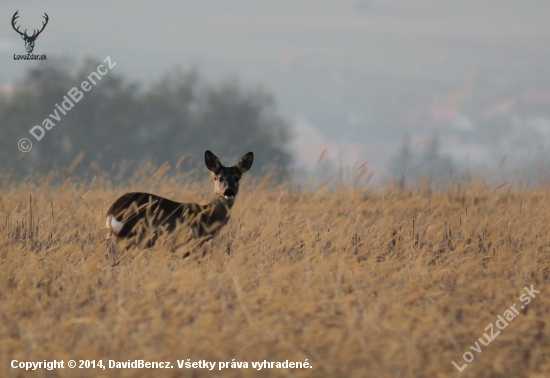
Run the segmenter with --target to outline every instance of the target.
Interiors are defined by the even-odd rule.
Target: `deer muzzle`
[[[224,195],[225,199],[233,199],[236,195],[235,189],[229,188],[224,191]]]

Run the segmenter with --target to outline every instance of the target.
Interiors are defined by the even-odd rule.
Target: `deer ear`
[[[251,167],[253,162],[254,155],[253,152],[248,152],[248,153],[241,157],[237,164],[237,168],[241,171],[241,173],[247,172]]]
[[[214,173],[219,173],[223,167],[219,160],[211,151],[207,150],[205,153],[204,158],[205,156],[205,162],[207,169]]]

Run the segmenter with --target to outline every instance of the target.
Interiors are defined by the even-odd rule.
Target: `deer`
[[[41,30],[34,29],[32,36],[27,35],[27,29],[23,33],[19,31],[19,27],[16,28],[16,21],[18,17],[19,19],[18,11],[16,11],[12,18],[11,24],[13,28],[16,32],[20,34],[21,38],[25,41],[25,47],[28,54],[32,53],[34,48],[35,42],[37,38],[45,28],[49,20],[47,13],[42,17],[45,18],[45,22],[43,21]]]
[[[133,245],[145,245],[148,249],[154,246],[160,234],[166,233],[171,234],[177,229],[185,228],[186,235],[184,244],[188,243],[193,239],[198,239],[200,245],[214,238],[229,221],[232,208],[239,190],[239,183],[243,174],[251,168],[254,156],[253,152],[249,152],[240,158],[235,166],[227,167],[223,166],[218,158],[211,151],[206,150],[204,156],[206,167],[211,173],[214,184],[214,195],[212,200],[204,205],[174,201],[157,195],[143,192],[133,192],[124,194],[113,203],[106,213],[106,226],[108,230],[107,239],[114,235],[117,241],[127,243],[127,250]]]

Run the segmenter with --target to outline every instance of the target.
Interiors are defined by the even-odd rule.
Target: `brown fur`
[[[150,193],[134,192],[125,194],[116,200],[107,212],[107,226],[109,230],[109,235],[114,234],[119,241],[127,242],[128,246],[145,243],[146,247],[152,247],[161,233],[171,233],[181,225],[185,225],[187,234],[186,243],[193,239],[200,239],[202,243],[213,238],[227,223],[239,189],[239,182],[243,173],[249,170],[253,161],[253,153],[250,152],[243,156],[235,166],[225,168],[213,153],[205,151],[205,161],[207,168],[211,171],[214,182],[214,198],[208,204],[202,205],[191,203],[176,202]],[[114,230],[111,221],[113,217],[123,225],[120,230]]]

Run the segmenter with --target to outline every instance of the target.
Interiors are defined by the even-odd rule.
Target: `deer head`
[[[207,167],[213,174],[213,178],[215,182],[215,188],[214,190],[216,197],[223,199],[226,202],[233,204],[239,189],[239,182],[243,173],[247,172],[252,166],[254,156],[252,152],[249,152],[240,158],[237,164],[231,167],[226,167],[222,165],[217,157],[212,152],[207,150],[205,153],[205,162]]]
[[[17,11],[13,16],[11,24],[14,30],[20,34],[22,39],[25,41],[25,46],[27,53],[32,53],[36,39],[44,29],[48,22],[49,18],[45,12],[45,23],[44,21],[41,30],[34,29],[31,36],[27,35],[27,29],[22,34],[19,30],[19,27],[16,27],[16,19],[19,18],[18,11]]]

